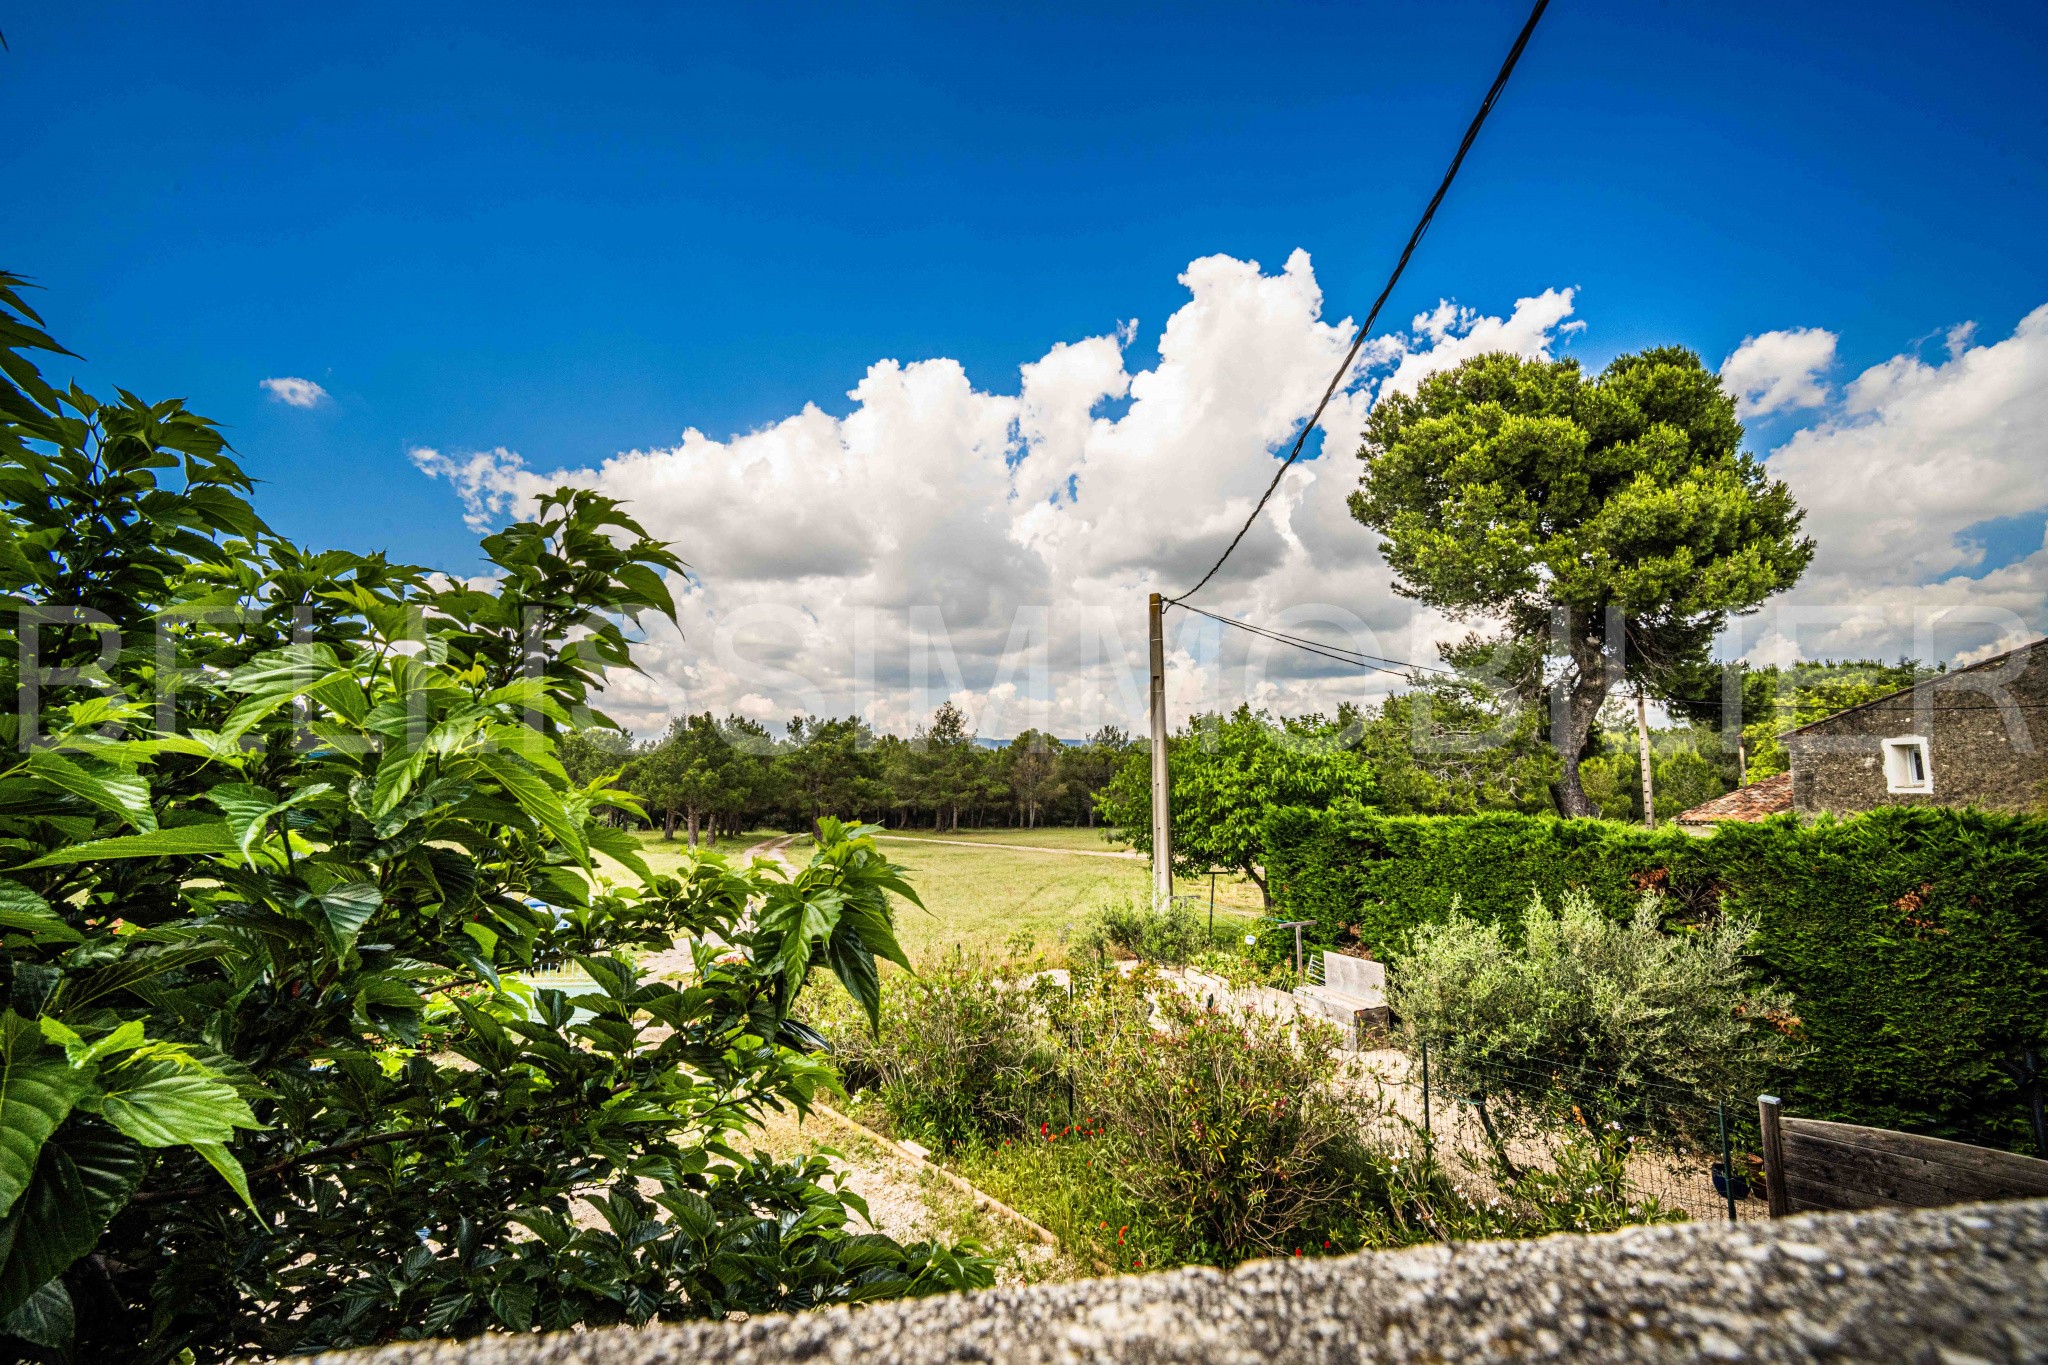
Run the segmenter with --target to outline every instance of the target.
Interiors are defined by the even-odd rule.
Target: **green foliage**
[[[1070,945],[1069,956],[1082,960],[1135,959],[1162,965],[1185,965],[1215,946],[1205,913],[1189,899],[1177,898],[1168,906],[1157,910],[1131,899],[1113,901],[1094,913]]]
[[[1360,1132],[1372,1109],[1356,1089],[1336,1083],[1335,1028],[1256,1012],[1238,1016],[1200,1007],[1173,989],[1156,993],[1161,1029],[1141,1003],[1115,1000],[1116,993],[1142,993],[1144,982],[1113,979],[1099,984],[1110,1000],[1092,1012],[1090,1064],[1079,1069],[1083,1111],[1093,1117],[1103,1154],[1131,1199],[1151,1210],[1154,1230],[1170,1231],[1180,1260],[1225,1265],[1327,1241],[1357,1246],[1372,1215],[1374,1165]]]
[[[1634,1131],[1701,1142],[1712,1136],[1706,1125],[1718,1101],[1745,1101],[1796,1065],[1798,1051],[1787,1035],[1798,1025],[1784,991],[1756,985],[1744,955],[1754,936],[1754,924],[1724,918],[1690,933],[1665,933],[1663,897],[1646,892],[1625,920],[1604,915],[1583,892],[1567,891],[1555,911],[1532,894],[1514,944],[1500,927],[1461,915],[1417,928],[1410,949],[1389,968],[1389,1002],[1404,1026],[1401,1037],[1411,1052],[1426,1040],[1436,1073],[1448,1088],[1495,1104],[1562,1099],[1593,1121],[1624,1123]]]
[[[1709,671],[1694,688],[1691,706],[1681,699],[1680,708],[1700,712],[1709,723],[1724,724],[1730,694],[1740,698],[1741,731],[1748,762],[1744,780],[1751,783],[1789,770],[1789,758],[1780,738],[1787,732],[1841,711],[1910,687],[1943,671],[1906,658],[1890,664],[1875,660],[1804,662],[1783,668],[1733,664]]]
[[[1304,937],[1317,946],[1361,945],[1383,959],[1405,951],[1416,925],[1448,919],[1454,900],[1469,917],[1515,932],[1532,888],[1554,901],[1567,888],[1583,888],[1613,914],[1632,906],[1641,889],[1630,878],[1640,869],[1658,866],[1685,848],[1690,837],[1606,822],[1494,813],[1463,817],[1393,817],[1342,801],[1325,810],[1283,808],[1268,813],[1269,870],[1279,917],[1314,921]]]
[[[664,838],[673,838],[679,819],[687,823],[690,848],[697,848],[703,820],[737,829],[749,811],[760,805],[772,786],[771,746],[748,742],[766,737],[741,730],[736,717],[722,725],[708,712],[675,719],[661,738],[642,746],[626,769],[626,785],[654,812],[660,812]]]
[[[1242,705],[1231,716],[1197,716],[1169,742],[1170,799],[1174,868],[1181,875],[1196,876],[1218,866],[1241,873],[1270,895],[1265,872],[1264,814],[1275,806],[1324,805],[1339,799],[1366,799],[1374,792],[1371,772],[1350,748],[1355,735],[1315,715],[1277,722]],[[1151,853],[1150,752],[1133,747],[1096,801],[1105,820],[1142,852]]]
[[[1581,1121],[1569,1124],[1542,1146],[1544,1159],[1517,1166],[1495,1152],[1488,1163],[1497,1194],[1474,1193],[1465,1183],[1447,1178],[1441,1166],[1428,1156],[1389,1162],[1390,1212],[1397,1225],[1413,1239],[1418,1234],[1441,1240],[1459,1241],[1538,1237],[1558,1233],[1600,1233],[1628,1226],[1684,1221],[1685,1214],[1639,1192],[1627,1168],[1635,1140],[1607,1123],[1593,1129]]]
[[[1609,655],[1634,679],[1661,688],[1701,663],[1729,613],[1749,610],[1796,580],[1812,556],[1814,544],[1797,536],[1801,515],[1788,490],[1745,451],[1732,400],[1691,351],[1667,346],[1617,358],[1596,379],[1586,380],[1575,361],[1545,362],[1489,353],[1424,380],[1415,392],[1387,394],[1372,407],[1360,456],[1365,468],[1350,503],[1354,517],[1383,536],[1381,548],[1405,593],[1459,618],[1502,623],[1493,638],[1468,641],[1464,656],[1491,655],[1492,668],[1533,704],[1550,691],[1564,704],[1561,796],[1570,815],[1592,814],[1579,787],[1576,763],[1609,687]],[[1546,646],[1564,654],[1563,677],[1547,679],[1542,666]],[[1560,611],[1570,625],[1551,640]]]
[[[950,1151],[966,1144],[1019,1136],[1048,1109],[1057,1086],[1060,1060],[1052,1033],[1052,996],[1066,994],[1046,978],[1033,985],[1017,984],[1024,966],[1004,957],[956,952],[926,963],[917,975],[894,974],[883,984],[881,1022],[871,1029],[844,1006],[834,1011],[830,998],[811,1010],[811,1021],[834,1040],[834,1057],[848,1090],[865,1093],[883,1107],[896,1131]]]
[[[832,1077],[789,1012],[812,965],[828,968],[872,1012],[879,957],[899,960],[889,898],[912,893],[862,830],[822,819],[817,856],[797,874],[699,861],[678,878],[652,878],[632,841],[596,813],[638,807],[602,773],[572,779],[555,749],[561,729],[603,727],[587,691],[629,660],[625,623],[673,610],[662,574],[678,564],[613,501],[576,489],[540,497],[533,518],[484,539],[495,574],[476,588],[370,556],[308,552],[269,535],[213,426],[175,404],[107,403],[43,386],[21,349],[46,346],[9,277],[0,283],[0,580],[18,612],[0,627],[0,663],[21,704],[1,725],[16,757],[0,766],[0,1222],[0,1329],[37,1349],[112,1362],[281,1354],[389,1340],[792,1308],[986,1282],[984,1262],[849,1232],[858,1202],[825,1182],[823,1166],[744,1159],[726,1140],[764,1110],[805,1106]],[[641,979],[631,952],[691,939],[695,977],[684,987]],[[596,984],[573,1000],[521,977],[567,960]],[[598,851],[629,868],[634,883],[615,887],[594,875]],[[576,1228],[574,1211],[594,1204],[606,1229]]]
[[[1540,710],[1495,697],[1467,679],[1434,680],[1384,699],[1377,714],[1361,723],[1357,751],[1375,777],[1378,808],[1396,814],[1471,814],[1493,810],[1544,812],[1554,809],[1550,789],[1558,774],[1557,760],[1540,729]]]
[[[1657,818],[1661,823],[1733,789],[1740,779],[1736,750],[1724,734],[1703,724],[1650,731]],[[1611,701],[1600,716],[1600,722],[1580,769],[1583,790],[1602,818],[1637,823],[1642,819],[1642,781],[1639,739],[1633,705],[1621,706]]]
[[[1282,809],[1269,820],[1268,845],[1279,915],[1317,921],[1311,936],[1324,945],[1354,938],[1384,958],[1407,951],[1419,926],[1449,920],[1454,905],[1514,943],[1531,890],[1554,902],[1575,889],[1613,918],[1626,918],[1646,888],[1666,893],[1674,926],[1706,925],[1721,915],[1755,922],[1751,956],[1766,981],[1790,992],[1810,1052],[1796,1073],[1773,1081],[1793,1112],[2004,1145],[2022,1145],[2029,1134],[2020,1099],[2004,1064],[2048,1041],[2048,820],[1970,810],[1887,807],[1853,818],[1723,825],[1710,839],[1605,822],[1494,815],[1460,818],[1392,817],[1342,804],[1326,812]]]
[[[869,1045],[850,1010],[818,1019],[842,1051],[849,1081],[899,1134],[946,1141],[947,1158],[979,1186],[1051,1228],[1067,1246],[1121,1270],[1194,1262],[1231,1264],[1254,1255],[1323,1254],[1453,1236],[1525,1236],[1560,1230],[1598,1230],[1674,1216],[1631,1192],[1623,1137],[1576,1128],[1544,1134],[1553,1158],[1523,1171],[1485,1160],[1498,1193],[1475,1201],[1469,1172],[1455,1181],[1384,1109],[1384,1096],[1340,1066],[1329,1027],[1253,1013],[1241,1017],[1198,1005],[1150,970],[1077,974],[1071,993],[1041,975],[1037,962],[988,957],[929,966],[930,987],[890,981],[879,1042]]]

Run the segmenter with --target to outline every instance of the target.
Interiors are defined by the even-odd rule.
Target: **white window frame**
[[[1885,775],[1888,793],[1911,794],[1932,794],[1934,787],[1930,745],[1927,737],[1911,735],[1884,739],[1882,743]],[[1919,780],[1914,779],[1912,766],[1916,757],[1920,771]]]

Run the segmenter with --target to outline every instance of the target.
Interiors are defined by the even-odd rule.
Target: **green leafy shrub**
[[[1185,965],[1212,947],[1212,935],[1203,912],[1189,901],[1176,899],[1163,909],[1155,909],[1134,899],[1124,898],[1104,905],[1092,915],[1070,945],[1070,955],[1086,960],[1133,959],[1164,965]]]
[[[878,957],[899,960],[890,896],[915,896],[863,830],[825,821],[813,860],[793,875],[702,860],[680,877],[653,877],[632,841],[595,812],[638,807],[602,780],[571,781],[554,751],[562,727],[597,723],[587,691],[630,660],[623,621],[673,611],[662,573],[678,563],[608,498],[565,489],[483,544],[494,574],[474,587],[372,556],[300,550],[268,531],[216,429],[176,403],[108,402],[44,384],[26,353],[54,349],[8,276],[0,275],[0,574],[14,611],[0,627],[0,666],[19,704],[0,724],[0,850],[0,1325],[9,1349],[116,1363],[285,1354],[389,1340],[763,1311],[986,1283],[986,1262],[851,1232],[860,1203],[824,1180],[821,1165],[740,1159],[725,1143],[763,1111],[806,1106],[832,1076],[790,1013],[812,965],[826,967],[872,1012]],[[695,977],[684,987],[641,979],[628,953],[691,939]],[[596,983],[575,1000],[518,977],[569,961]],[[595,870],[599,852],[627,868],[629,884],[608,886]],[[572,1216],[595,1203],[605,1227],[578,1228]]]
[[[1153,1225],[1173,1229],[1180,1259],[1225,1264],[1333,1239],[1355,1245],[1367,1214],[1372,1163],[1360,1134],[1372,1110],[1360,1091],[1337,1083],[1336,1030],[1315,1023],[1254,1013],[1238,1016],[1203,1008],[1171,988],[1150,993],[1142,977],[1102,981],[1100,1003],[1082,1027],[1091,1037],[1086,1065],[1079,1067],[1083,1112],[1090,1116],[1117,1182],[1135,1202],[1153,1211]],[[1121,995],[1150,999],[1155,1016],[1147,1011]]]
[[[1339,802],[1326,811],[1287,809],[1269,815],[1268,856],[1280,916],[1315,920],[1312,941],[1329,944],[1353,935],[1381,957],[1398,956],[1421,925],[1448,920],[1453,905],[1513,938],[1532,889],[1550,902],[1575,889],[1612,918],[1627,918],[1645,888],[1665,891],[1675,923],[1701,925],[1723,914],[1756,923],[1750,954],[1766,981],[1789,992],[1810,1050],[1798,1070],[1769,1080],[1793,1112],[2018,1148],[2032,1145],[2026,1109],[2008,1066],[2025,1048],[2048,1049],[2048,818],[1935,807],[1884,807],[1854,818],[1723,825],[1710,839],[1595,821],[1523,816],[1391,817]]]
[[[1065,988],[1037,974],[1042,964],[1005,955],[960,950],[925,963],[917,974],[894,973],[882,984],[879,1023],[872,1028],[850,998],[824,999],[809,1018],[833,1040],[835,1061],[848,1089],[881,1106],[895,1132],[946,1149],[1022,1135],[1047,1113],[1055,1091],[1064,1094],[1053,1012],[1065,999]]]
[[[1389,1218],[1406,1240],[1490,1240],[1537,1237],[1557,1233],[1599,1233],[1636,1225],[1683,1221],[1686,1215],[1638,1191],[1628,1169],[1633,1142],[1610,1125],[1593,1129],[1580,1122],[1554,1131],[1545,1145],[1546,1160],[1517,1167],[1495,1154],[1489,1163],[1495,1192],[1475,1192],[1468,1184],[1450,1179],[1436,1161],[1428,1157],[1388,1160]]]
[[[1101,1140],[1101,1132],[1084,1124],[1055,1124],[1046,1119],[1041,1126],[1018,1136],[961,1150],[957,1155],[958,1170],[979,1188],[1022,1211],[1056,1234],[1066,1248],[1113,1269],[1137,1271],[1175,1266],[1185,1261],[1183,1230],[1156,1217],[1157,1209],[1142,1201],[1118,1177],[1112,1154]]]
[[[1439,1084],[1493,1105],[1563,1100],[1594,1121],[1623,1121],[1659,1135],[1706,1139],[1717,1101],[1746,1101],[1767,1079],[1791,1069],[1799,1051],[1788,1035],[1797,1028],[1785,992],[1757,985],[1744,957],[1755,931],[1748,921],[1724,920],[1690,933],[1666,933],[1661,926],[1665,904],[1655,892],[1642,895],[1631,918],[1619,921],[1602,914],[1585,894],[1568,890],[1555,910],[1532,894],[1516,936],[1462,915],[1420,928],[1389,974],[1389,1001],[1403,1025],[1400,1037],[1411,1051],[1426,1040]]]

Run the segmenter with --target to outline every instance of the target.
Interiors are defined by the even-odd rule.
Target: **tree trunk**
[[[672,809],[664,810],[663,819],[663,838],[665,842],[674,840],[677,818],[677,812]]]
[[[688,846],[691,851],[695,852],[699,847],[699,838],[700,818],[699,813],[695,807],[690,807],[687,816]]]
[[[1559,794],[1562,813],[1570,817],[1597,817],[1601,812],[1583,791],[1580,774],[1580,758],[1608,691],[1605,654],[1599,639],[1573,638],[1571,645],[1575,674],[1562,700],[1566,711],[1561,736],[1553,719],[1553,741],[1559,752],[1561,767]]]

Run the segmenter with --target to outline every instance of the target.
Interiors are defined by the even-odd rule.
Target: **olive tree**
[[[1349,503],[1355,519],[1379,533],[1398,591],[1479,627],[1454,662],[1490,655],[1527,700],[1549,697],[1552,737],[1561,761],[1560,805],[1569,816],[1597,813],[1580,784],[1578,761],[1611,688],[1625,678],[1653,691],[1702,662],[1729,616],[1752,610],[1800,577],[1814,544],[1798,534],[1802,516],[1788,489],[1744,449],[1732,398],[1689,349],[1662,346],[1618,358],[1592,380],[1571,360],[1549,362],[1488,353],[1423,381],[1414,393],[1385,394],[1372,408],[1359,456],[1365,469]]]

